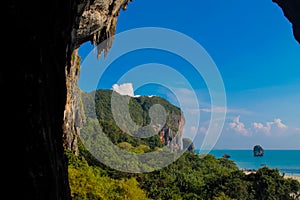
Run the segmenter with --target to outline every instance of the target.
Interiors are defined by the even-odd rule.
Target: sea
[[[256,170],[264,166],[271,168],[277,168],[280,172],[282,174],[294,176],[300,176],[300,150],[264,150],[264,155],[260,157],[253,156],[253,150],[212,150],[208,153],[217,158],[221,158],[225,154],[229,155],[229,159],[234,161],[240,169],[247,170]],[[196,149],[194,153],[199,153],[200,151]]]

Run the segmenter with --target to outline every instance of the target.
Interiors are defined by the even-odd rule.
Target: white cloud
[[[231,123],[229,123],[229,127],[238,133],[243,135],[248,136],[250,135],[250,133],[245,127],[244,123],[240,122],[240,116],[236,116],[238,117],[235,117]]]
[[[203,127],[200,127],[200,128],[199,132],[203,134],[206,134],[207,132],[207,128]]]
[[[195,126],[191,126],[190,129],[191,133],[195,134],[197,132],[197,128]]]
[[[271,129],[271,124],[273,123],[267,122],[266,125],[264,125],[261,123],[254,122],[253,125],[253,126],[256,131],[261,131],[267,134],[269,134]]]
[[[213,112],[218,113],[222,113],[227,112],[227,108],[225,107],[214,107],[212,108],[205,108],[201,109],[201,111],[209,113]]]
[[[255,122],[253,124],[253,128],[258,132],[260,131],[266,134],[266,135],[270,135],[272,129],[273,131],[273,129],[280,130],[284,130],[288,128],[288,126],[283,123],[281,119],[277,118],[275,118],[274,121],[270,122],[266,122],[265,125],[261,123]]]
[[[274,123],[278,128],[282,129],[286,129],[288,127],[284,124],[283,124],[281,119],[277,118],[275,120],[274,118]]]
[[[127,95],[133,97],[138,97],[141,95],[134,95],[134,92],[132,83],[125,83],[123,84],[119,84],[121,85],[116,84],[115,83],[112,87],[114,91],[122,95]]]
[[[172,103],[173,102],[177,102],[182,105],[179,106],[186,108],[198,109],[198,101],[196,95],[196,91],[190,90],[192,89],[184,88],[171,88],[171,91],[174,93],[172,94],[167,93],[168,96]]]
[[[248,115],[252,114],[252,112],[244,109],[234,109],[226,107],[216,106],[215,106],[211,108],[205,108],[199,109],[203,112],[210,113],[214,112],[215,113],[227,113],[244,114]]]

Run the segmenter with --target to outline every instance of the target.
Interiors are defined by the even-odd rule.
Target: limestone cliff
[[[126,10],[128,2],[133,0],[95,0],[83,13],[80,19],[79,26],[76,33],[76,38],[74,42],[75,44],[75,48],[79,47],[84,42],[90,41],[94,44],[98,45],[98,55],[99,57],[103,50],[105,55],[106,55],[112,44],[116,29],[117,19],[120,13],[120,9]],[[102,41],[106,41],[103,44],[99,45]]]
[[[78,154],[78,148],[77,143],[78,135],[84,119],[84,115],[82,111],[80,90],[78,87],[78,81],[80,74],[80,57],[78,57],[78,47],[83,43],[89,41],[93,44],[97,45],[104,41],[104,43],[98,46],[98,55],[100,56],[102,52],[106,55],[110,47],[111,47],[116,28],[117,18],[119,15],[121,9],[126,10],[129,0],[95,0],[84,7],[80,5],[78,10],[83,9],[81,16],[78,18],[79,24],[78,29],[73,30],[74,34],[73,43],[75,49],[72,53],[70,64],[65,68],[66,84],[67,88],[66,103],[64,114],[63,133],[63,144],[64,148],[72,151],[76,154]]]
[[[80,74],[80,63],[81,59],[78,55],[78,50],[76,49],[73,53],[71,59],[71,64],[69,68],[65,70],[66,76],[66,83],[67,89],[66,100],[66,104],[64,113],[63,136],[63,143],[64,149],[68,149],[75,153],[75,155],[78,155],[78,148],[77,141],[79,132],[80,134],[80,129],[84,121],[84,117],[83,108],[81,102],[81,92],[78,86],[78,82]]]
[[[169,147],[171,151],[174,151],[182,149],[182,139],[183,127],[185,123],[185,121],[183,115],[172,115],[171,113],[170,118],[170,119],[175,125],[175,127],[178,127],[178,130],[176,130],[172,129],[169,125],[165,125],[158,133],[160,137],[161,142],[165,145]]]

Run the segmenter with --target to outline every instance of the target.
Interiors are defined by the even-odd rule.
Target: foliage
[[[158,135],[145,139],[138,139],[131,136],[117,126],[113,119],[111,111],[111,91],[104,91],[85,94],[83,101],[89,101],[95,97],[96,112],[92,112],[94,106],[85,102],[86,121],[84,126],[81,131],[80,137],[78,141],[79,147],[79,156],[75,156],[72,152],[65,151],[68,158],[69,172],[69,180],[71,191],[72,199],[123,199],[184,200],[273,200],[287,200],[300,198],[300,184],[297,180],[288,179],[279,173],[278,169],[273,169],[266,167],[261,168],[255,173],[247,175],[237,167],[232,160],[224,158],[216,158],[210,154],[204,155],[194,154],[192,141],[188,139],[183,139],[183,145],[189,148],[189,151],[185,151],[180,158],[171,164],[164,168],[147,173],[141,173],[137,174],[121,172],[111,168],[103,164],[96,158],[97,156],[109,155],[108,161],[118,165],[122,162],[110,143],[114,144],[123,150],[137,155],[146,153],[158,149],[160,153],[154,158],[148,158],[153,165],[144,165],[141,163],[128,161],[124,166],[139,169],[149,169],[154,170],[156,162],[161,160],[174,159],[162,149],[163,146]],[[149,108],[153,105],[157,103],[164,106],[168,114],[167,124],[176,130],[175,122],[171,120],[175,116],[180,116],[181,112],[178,108],[172,105],[165,100],[158,97],[129,98],[130,110],[130,114],[134,122],[144,126],[150,124],[150,119],[148,115]],[[91,148],[100,149],[100,155],[96,153],[91,154]],[[104,139],[104,134],[108,136],[109,140]]]
[[[114,179],[103,174],[103,170],[98,167],[93,167],[89,166],[83,157],[79,158],[71,155],[73,153],[68,153],[69,161],[69,166],[68,171],[69,177],[69,181],[71,192],[72,199],[87,200],[96,199],[111,200],[109,199],[124,200],[147,200],[146,194],[143,190],[139,188],[139,184],[135,178],[130,178]]]
[[[291,194],[295,194],[296,195],[300,193],[300,184],[298,181],[284,178],[284,176],[280,175],[279,170],[275,168],[276,169],[271,169],[265,166],[265,167],[260,168],[256,173],[251,175],[248,177],[248,181],[252,181],[252,191],[255,193],[252,195],[259,199],[265,200],[272,199],[294,199]]]
[[[243,200],[255,200],[260,199],[265,200],[298,199],[300,192],[300,183],[295,180],[286,178],[279,173],[278,169],[273,169],[266,167],[261,168],[255,173],[247,175],[237,167],[235,163],[231,160],[223,158],[216,158],[210,154],[206,155],[198,155],[192,152],[186,151],[178,160],[166,167],[149,173],[134,174],[124,173],[111,169],[96,162],[89,161],[92,157],[87,156],[86,150],[81,147],[79,152],[85,152],[79,156],[75,156],[71,153],[66,152],[69,159],[69,174],[72,196],[75,199],[91,199],[95,198],[102,199],[130,199],[153,199],[157,200],[170,199],[177,199],[188,200],[192,199],[215,200],[232,200],[236,199]],[[133,146],[128,143],[124,142],[119,145],[132,150]],[[129,195],[136,194],[132,196]]]
[[[166,112],[166,120],[165,124],[160,124],[161,128],[164,126],[169,127],[174,133],[178,131],[179,122],[183,116],[180,109],[162,98],[154,96],[155,97],[138,97],[134,98],[132,97],[119,95],[119,94],[110,90],[97,90],[89,93],[83,92],[81,94],[86,117],[94,119],[98,119],[103,132],[109,137],[113,144],[117,144],[124,141],[129,143],[136,147],[142,144],[149,146],[152,151],[157,147],[162,147],[163,145],[158,135],[158,131],[155,122],[161,120],[157,119],[152,119],[153,126],[149,126],[151,121],[149,114],[150,108],[154,105],[158,104],[164,108]],[[133,136],[136,134],[141,134],[144,129],[138,129],[138,127],[148,127],[147,130],[154,136],[139,139]],[[128,108],[125,106],[128,106],[122,102],[129,102]]]

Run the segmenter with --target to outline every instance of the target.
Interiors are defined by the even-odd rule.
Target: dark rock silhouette
[[[223,154],[222,157],[225,158],[230,158],[231,156],[227,154]]]
[[[298,42],[300,44],[300,5],[300,1],[298,0],[273,0],[273,2],[277,3],[282,9],[285,17],[289,20],[292,24],[293,33],[295,38]]]
[[[259,156],[263,156],[264,154],[264,149],[259,145],[255,145],[253,149],[253,153],[255,157]]]

